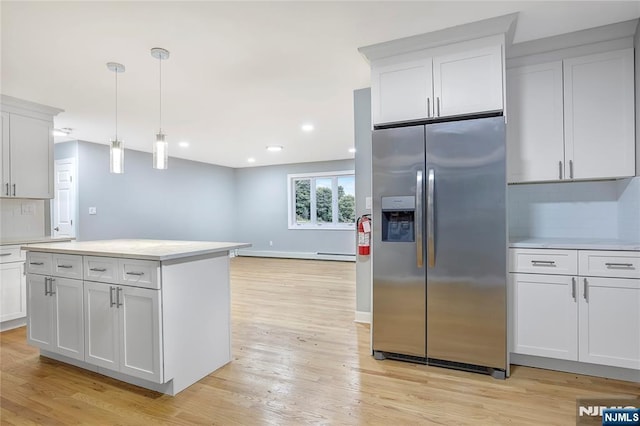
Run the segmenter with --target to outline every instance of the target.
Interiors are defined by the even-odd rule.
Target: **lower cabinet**
[[[24,272],[24,261],[19,262],[5,263],[0,264],[0,322],[26,317],[26,301],[25,288],[26,284]]]
[[[84,286],[85,326],[85,362],[157,383],[163,383],[161,314],[159,290],[85,281]]]
[[[27,337],[28,343],[43,349],[80,360],[84,360],[84,333],[83,310],[83,282],[79,280],[41,275],[27,274],[27,302],[29,309],[29,313],[27,325]]]

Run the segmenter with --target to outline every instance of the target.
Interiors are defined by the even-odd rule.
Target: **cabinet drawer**
[[[52,254],[52,270],[51,275],[60,277],[64,277],[78,279],[83,279],[82,268],[82,256],[78,255],[74,255]]]
[[[611,277],[618,278],[640,278],[640,252],[626,251],[579,251],[579,274],[582,276]]]
[[[577,254],[577,250],[559,250],[537,249],[522,249],[517,248],[509,250],[509,271],[519,273],[535,273],[561,275],[577,275],[578,267]]]
[[[118,262],[116,258],[89,256],[84,256],[84,279],[88,281],[93,281],[111,283],[118,283]]]
[[[160,289],[159,269],[160,263],[156,261],[152,261],[128,259],[118,259],[118,269],[119,273],[118,280],[119,284],[156,289]]]
[[[24,261],[25,257],[24,252],[20,249],[20,245],[14,245],[10,246],[0,246],[0,263],[7,263],[11,262]]]
[[[52,253],[29,252],[27,256],[27,273],[33,273],[38,274],[47,275],[51,274],[52,270]]]

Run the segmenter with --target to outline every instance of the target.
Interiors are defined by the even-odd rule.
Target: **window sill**
[[[351,226],[342,226],[320,225],[289,225],[288,228],[290,230],[320,230],[343,231],[353,231],[356,229],[355,225]]]

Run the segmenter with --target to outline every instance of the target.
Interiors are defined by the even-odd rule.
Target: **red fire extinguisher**
[[[360,217],[357,222],[358,228],[358,255],[370,255],[370,246],[371,226],[370,215],[367,214]]]

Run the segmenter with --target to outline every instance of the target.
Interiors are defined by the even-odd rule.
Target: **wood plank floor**
[[[390,424],[491,425],[495,424],[530,425],[575,425],[575,398],[615,394],[640,395],[640,384],[520,367],[513,368],[511,378],[503,382],[486,376],[394,361],[375,361],[369,353],[369,326],[353,323],[355,307],[355,264],[347,262],[246,258],[232,259],[232,299],[233,361],[175,397],[165,396],[38,356],[38,351],[25,343],[25,328],[0,333],[0,419],[2,424],[65,424],[135,425],[148,424],[292,425],[309,424]]]

